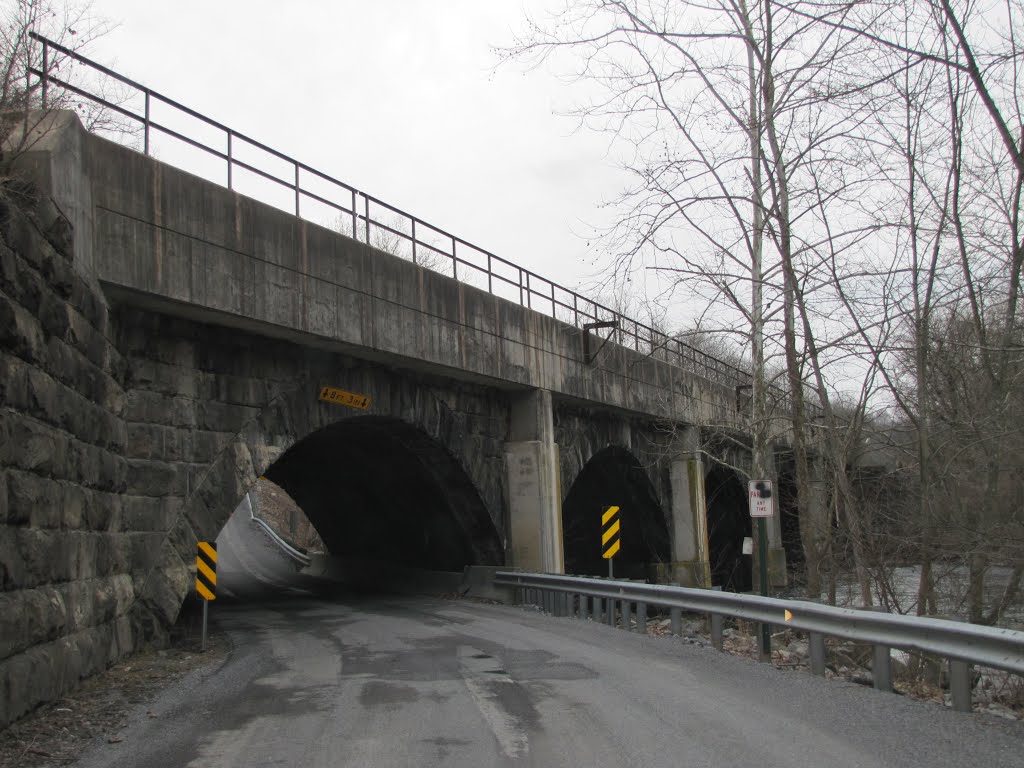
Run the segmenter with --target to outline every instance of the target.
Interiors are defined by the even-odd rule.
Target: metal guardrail
[[[892,691],[890,652],[892,648],[915,650],[948,659],[953,708],[960,711],[971,711],[971,664],[975,664],[1024,675],[1024,632],[982,626],[947,620],[827,606],[816,603],[689,588],[591,578],[503,571],[496,574],[495,585],[516,588],[518,601],[535,604],[556,615],[576,615],[616,625],[616,603],[627,630],[635,602],[638,631],[645,632],[647,606],[671,609],[673,634],[679,634],[681,611],[704,613],[710,616],[712,643],[721,651],[723,618],[727,616],[806,631],[809,635],[810,666],[813,674],[825,674],[825,636],[872,644],[874,648],[872,671],[874,686],[881,690]]]
[[[251,520],[264,530],[271,540],[284,554],[304,567],[308,567],[311,563],[311,559],[309,555],[295,548],[286,541],[265,521],[256,516],[253,509],[249,493],[247,492],[245,497],[245,501],[249,509]]]
[[[413,263],[439,259],[446,271],[428,262],[428,267],[581,329],[590,322],[616,321],[610,340],[718,383],[733,387],[749,387],[752,374],[562,286],[299,161],[34,32],[31,37],[42,45],[42,67],[28,69],[41,83],[42,104],[45,109],[55,86],[110,110],[142,128],[144,154],[151,155],[151,138],[155,131],[225,163],[227,189],[234,189],[238,170],[282,188],[294,196],[294,215],[311,220],[303,211],[303,202],[318,203],[343,219],[352,238],[371,244],[372,232],[398,239],[410,247]],[[52,65],[54,51],[120,83],[142,98],[141,113],[123,106],[131,100],[130,96],[118,103],[57,76]],[[154,119],[154,107],[169,107],[179,118],[186,117],[223,136],[217,147],[209,139],[186,135],[183,130],[170,126],[170,118]],[[239,156],[255,149],[269,160],[288,169],[285,173],[271,171]],[[780,401],[786,396],[779,390]]]

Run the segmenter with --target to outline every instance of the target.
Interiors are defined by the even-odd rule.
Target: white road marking
[[[467,646],[461,646],[458,651],[459,663],[464,682],[480,712],[492,731],[502,751],[506,757],[513,759],[525,757],[529,750],[528,735],[515,718],[508,713],[501,707],[493,690],[494,685],[513,684],[512,678],[506,673],[498,673],[494,671],[498,661],[492,657],[478,658],[485,655],[478,649]]]

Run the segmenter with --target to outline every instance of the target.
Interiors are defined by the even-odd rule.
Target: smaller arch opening
[[[742,554],[743,538],[752,536],[752,526],[746,489],[734,471],[715,465],[708,473],[705,479],[709,543],[709,555],[712,584],[734,592],[749,592],[753,589],[752,566],[752,556]]]
[[[574,574],[591,575],[608,575],[608,562],[602,556],[602,513],[610,505],[620,506],[621,549],[615,557],[614,574],[626,578],[648,578],[653,564],[669,562],[671,549],[667,524],[653,486],[637,459],[626,448],[611,446],[595,454],[582,469],[570,489],[563,503],[563,539],[566,572]]]

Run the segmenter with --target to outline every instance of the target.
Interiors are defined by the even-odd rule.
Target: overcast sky
[[[556,115],[581,95],[543,70],[527,72],[521,67],[496,67],[492,46],[508,44],[524,24],[526,10],[540,10],[546,0],[300,0],[268,2],[251,0],[180,0],[170,3],[129,0],[95,0],[93,8],[119,26],[93,44],[91,55],[136,80],[308,164],[570,288],[588,286],[597,271],[586,237],[591,224],[607,221],[599,204],[615,196],[627,181],[607,155],[607,137],[576,129],[573,119]]]

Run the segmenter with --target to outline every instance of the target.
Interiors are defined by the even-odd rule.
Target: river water
[[[968,611],[967,597],[968,571],[964,565],[933,565],[933,572],[936,584],[937,606],[939,615],[966,619]],[[917,593],[921,570],[921,566],[902,566],[887,570],[883,577],[889,591],[888,604],[884,599],[878,578],[873,584],[876,605],[888,605],[890,611],[913,614],[917,609]],[[984,593],[986,609],[1000,599],[1012,573],[1012,568],[994,566],[989,568],[986,574]],[[852,573],[846,573],[839,577],[836,600],[838,605],[850,607],[861,607],[860,590]],[[1000,625],[1021,627],[1024,623],[1024,599],[1019,597],[1004,615]]]

